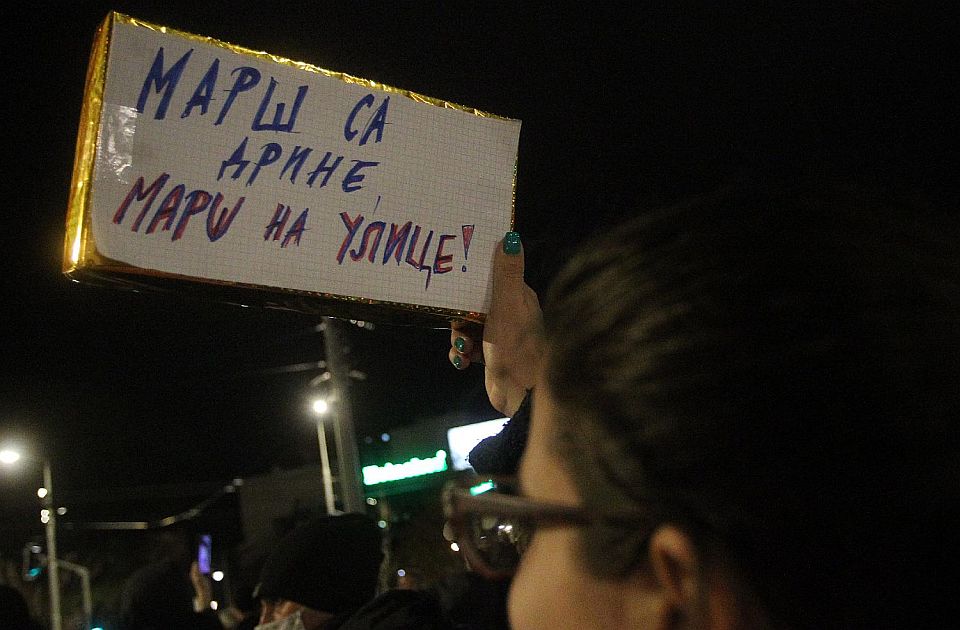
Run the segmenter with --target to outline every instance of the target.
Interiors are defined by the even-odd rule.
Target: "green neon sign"
[[[363,484],[368,486],[421,476],[445,471],[448,469],[447,462],[447,452],[438,449],[435,456],[422,459],[414,457],[405,462],[396,464],[389,462],[382,465],[370,465],[362,468]]]

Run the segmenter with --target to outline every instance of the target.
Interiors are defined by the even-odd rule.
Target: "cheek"
[[[576,529],[568,527],[542,529],[536,533],[531,544],[525,552],[517,573],[511,585],[508,608],[512,630],[555,630],[565,628],[607,628],[618,627],[620,604],[617,597],[618,589],[611,589],[582,570],[576,558]]]
[[[557,620],[564,618],[566,607],[570,600],[564,595],[568,587],[565,583],[564,567],[569,561],[561,557],[565,553],[562,538],[557,537],[558,529],[543,529],[537,533],[524,553],[518,570],[511,584],[508,603],[508,611],[512,630],[534,630],[560,627]]]

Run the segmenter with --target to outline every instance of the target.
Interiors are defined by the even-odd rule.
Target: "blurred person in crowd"
[[[509,627],[506,610],[509,580],[494,579],[473,571],[466,562],[462,571],[447,575],[431,584],[414,588],[398,579],[396,588],[383,593],[363,607],[344,624],[340,630],[401,630],[415,628],[419,630],[505,630]],[[498,434],[484,440],[469,452],[468,459],[475,472],[486,475],[515,474],[523,450],[529,419],[529,404],[527,400]],[[443,536],[452,541],[452,532],[447,524],[443,530]]]
[[[815,182],[811,185],[739,185],[693,202],[647,213],[589,241],[555,278],[541,314],[538,298],[524,282],[522,247],[517,234],[508,234],[495,258],[493,302],[484,327],[455,326],[449,357],[460,370],[482,360],[490,402],[505,414],[514,413],[532,390],[532,417],[518,481],[481,494],[459,491],[447,496],[463,548],[490,573],[515,569],[508,606],[515,630],[571,628],[948,628],[956,624],[955,572],[960,434],[960,226],[955,215],[915,206],[892,193],[885,196]],[[476,535],[513,527],[527,530],[511,568]]]
[[[231,590],[230,604],[221,616],[221,621],[224,626],[232,630],[252,630],[259,623],[260,611],[259,603],[253,596],[255,586],[241,577],[237,577],[234,582],[234,586]]]
[[[31,616],[26,598],[19,590],[10,585],[0,584],[0,630],[40,630],[41,626]]]
[[[134,572],[125,580],[120,593],[120,625],[125,630],[150,630],[175,627],[187,630],[223,630],[217,614],[211,607],[212,585],[209,576],[201,575],[190,544],[186,541],[191,535],[181,529],[160,532],[151,549],[148,562]]]
[[[218,615],[210,606],[212,588],[208,577],[200,574],[196,562],[185,561],[181,553],[150,562],[136,571],[125,581],[121,592],[120,615],[121,627],[125,630],[166,630],[172,628],[182,628],[186,630],[223,630]]]
[[[297,526],[279,541],[264,563],[254,595],[260,603],[259,630],[332,630],[340,627],[348,617],[364,604],[375,597],[383,558],[380,529],[374,521],[361,514],[342,514],[333,516],[319,516]]]

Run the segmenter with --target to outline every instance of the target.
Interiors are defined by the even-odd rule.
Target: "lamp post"
[[[48,511],[46,524],[47,562],[51,625],[53,630],[61,630],[59,575],[56,546],[56,509],[53,502],[53,486],[51,468],[48,460],[43,460],[43,468],[44,486],[46,493],[43,499],[44,505]]]
[[[321,459],[321,467],[324,491],[324,497],[327,514],[331,515],[336,514],[329,457],[326,439],[326,432],[325,423],[323,417],[327,412],[329,408],[327,401],[322,399],[318,399],[313,402],[312,406],[314,413],[318,416],[317,423],[317,427],[318,441]]]
[[[348,392],[348,382],[350,375],[342,354],[341,342],[336,320],[329,317],[323,317],[324,342],[327,367],[331,375],[331,383],[336,394],[336,417],[334,427],[334,432],[338,456],[339,478],[344,511],[350,513],[361,513],[365,510],[361,482],[359,456]]]
[[[53,500],[53,487],[51,467],[49,461],[45,459],[42,461],[44,486],[38,494],[43,500],[44,511],[41,518],[45,525],[47,549],[47,565],[49,600],[49,610],[52,630],[61,630],[62,626],[60,602],[59,571],[56,548],[56,511]],[[2,450],[0,454],[0,463],[9,464],[16,463],[21,457],[20,453],[12,450]]]

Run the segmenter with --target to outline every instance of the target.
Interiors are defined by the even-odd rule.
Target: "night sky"
[[[760,8],[759,3],[718,3],[736,8],[704,8],[714,3],[630,3],[629,13],[613,7],[560,13],[549,4],[505,2],[83,2],[18,14],[3,41],[6,150],[3,157],[2,284],[3,336],[0,381],[0,441],[12,438],[53,460],[57,485],[64,491],[165,482],[218,480],[317,463],[316,433],[305,410],[307,386],[317,370],[280,373],[277,368],[324,359],[317,316],[240,307],[189,296],[127,292],[73,283],[60,274],[64,223],[89,48],[97,26],[111,8],[145,20],[522,120],[515,217],[527,250],[528,282],[541,292],[572,246],[616,220],[744,176],[769,178],[803,171],[942,196],[946,156],[956,134],[956,76],[946,67],[950,30],[944,15],[906,3],[838,2],[821,11]],[[349,329],[350,366],[369,374],[353,391],[355,421],[360,438],[426,418],[456,414],[496,417],[485,401],[481,371],[456,372],[447,362],[448,332],[378,323],[376,330]],[[14,475],[2,475],[0,510],[8,510],[26,482]]]

